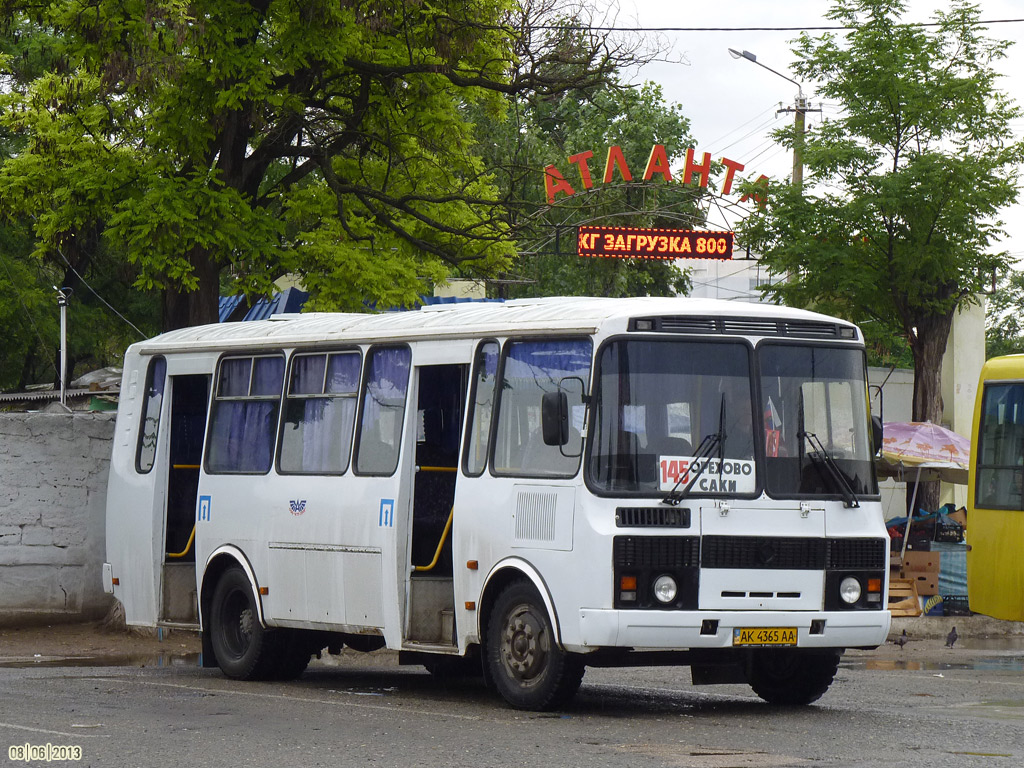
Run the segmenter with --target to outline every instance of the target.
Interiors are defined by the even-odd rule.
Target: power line
[[[811,26],[770,27],[642,27],[593,26],[577,25],[534,25],[531,29],[554,31],[586,31],[609,32],[653,33],[676,32],[789,32],[845,31],[860,29],[863,25],[833,25]],[[981,20],[974,22],[973,26],[996,24],[1023,23],[1024,18],[1002,19]],[[900,26],[927,27],[940,27],[943,22],[903,22]]]
[[[144,340],[148,338],[145,334],[119,312],[114,307],[95,291],[89,283],[85,279],[71,264],[62,251],[59,246],[55,246],[57,252],[67,266],[86,287],[92,294],[118,317],[135,331],[139,335],[140,339]]]

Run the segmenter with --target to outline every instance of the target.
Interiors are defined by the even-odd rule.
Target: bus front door
[[[417,367],[417,425],[414,491],[410,547],[410,575],[405,639],[413,643],[435,646],[455,646],[452,544],[453,513],[461,430],[466,397],[468,365],[433,365]]]
[[[161,576],[162,590],[159,624],[198,626],[198,612],[194,539],[196,503],[209,394],[209,375],[172,375],[170,379],[169,451],[164,529],[164,553]]]

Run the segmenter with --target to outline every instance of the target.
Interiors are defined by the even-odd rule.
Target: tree
[[[986,358],[1024,352],[1024,319],[1021,315],[1021,309],[1024,305],[1024,273],[1012,268],[1002,275],[996,288],[989,298],[986,321]]]
[[[67,312],[70,332],[66,340],[69,382],[81,373],[120,361],[125,345],[158,328],[159,316],[153,310],[153,298],[128,290],[135,277],[132,267],[103,247],[93,248],[90,259],[73,264],[64,250],[56,247],[51,258],[41,259],[36,256],[33,221],[39,212],[27,209],[0,222],[0,294],[7,298],[0,305],[0,325],[4,330],[4,340],[0,347],[0,390],[23,390],[29,384],[50,382],[59,387],[59,358],[60,346],[57,296],[53,286],[71,289]],[[55,40],[38,28],[13,26],[0,33],[0,48],[8,57],[5,68],[11,80],[7,84],[32,80],[55,65]],[[25,150],[26,139],[0,126],[0,167]],[[117,307],[122,317],[118,317],[107,304]]]
[[[768,207],[746,221],[741,234],[756,248],[760,248],[771,271],[789,276],[767,292],[789,304],[818,307],[860,322],[873,322],[905,337],[911,349],[915,374],[913,419],[938,423],[943,415],[940,388],[941,361],[954,314],[981,291],[993,270],[1006,265],[1007,254],[992,252],[992,243],[1001,233],[998,211],[1018,198],[1017,171],[1023,155],[1021,143],[1012,140],[1011,122],[1020,112],[997,88],[993,63],[1004,56],[1008,43],[985,38],[980,34],[978,9],[960,1],[936,16],[935,28],[899,23],[906,6],[901,0],[837,0],[827,16],[848,29],[841,41],[831,33],[814,39],[805,33],[796,42],[794,71],[800,80],[817,82],[820,96],[841,106],[839,116],[823,120],[805,139],[804,156],[810,183],[806,190],[785,184],[771,184]],[[779,136],[791,148],[795,136],[790,129]]]
[[[0,99],[3,125],[26,139],[26,148],[0,168],[0,209],[10,217],[32,212],[37,257],[52,260],[58,247],[72,264],[85,265],[103,243],[138,266],[137,287],[162,290],[164,328],[216,321],[219,276],[227,269],[235,286],[252,296],[270,292],[273,279],[289,271],[303,276],[316,308],[361,309],[365,301],[410,304],[428,281],[442,280],[454,268],[485,275],[506,266],[513,250],[500,196],[475,151],[475,126],[467,117],[471,105],[492,121],[502,119],[506,96],[531,92],[555,94],[568,87],[599,83],[620,64],[633,59],[633,47],[587,32],[581,49],[565,52],[531,29],[554,9],[546,0],[520,5],[512,0],[441,0],[437,2],[370,0],[79,0],[42,4],[26,0],[0,0],[9,31],[43,30],[56,40],[55,65],[36,77],[21,77],[13,58],[4,59],[1,72],[11,87]],[[576,79],[565,83],[552,63],[564,64]]]

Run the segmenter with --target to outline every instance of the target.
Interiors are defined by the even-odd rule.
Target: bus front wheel
[[[551,621],[540,597],[533,585],[522,580],[509,585],[499,596],[490,615],[487,631],[486,663],[491,681],[505,700],[516,708],[535,711],[556,709],[571,700],[580,686],[585,668],[580,658],[559,648],[555,640]]]
[[[232,679],[251,680],[264,679],[274,676],[277,661],[273,639],[273,632],[264,628],[261,624],[251,585],[246,575],[240,568],[231,567],[222,574],[215,588],[211,604],[210,623],[211,641],[218,665],[224,674]]]
[[[761,698],[771,704],[787,706],[794,706],[810,704],[820,698],[829,688],[838,669],[841,653],[835,652],[811,653],[788,649],[768,649],[754,652],[750,662],[748,677],[751,688]]]

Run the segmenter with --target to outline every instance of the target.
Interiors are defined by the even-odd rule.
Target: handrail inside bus
[[[417,471],[432,472],[457,472],[458,468],[457,467],[437,466],[419,466],[415,467]]]
[[[415,572],[425,572],[434,569],[440,558],[441,553],[450,531],[452,525],[454,512],[454,505],[449,515],[432,560],[428,565],[422,566],[413,566]]]
[[[173,464],[171,469],[199,469],[201,465],[197,464]]]
[[[195,538],[196,526],[194,525],[185,549],[178,553],[166,553],[166,557],[171,558],[181,558],[187,555],[191,549]]]

